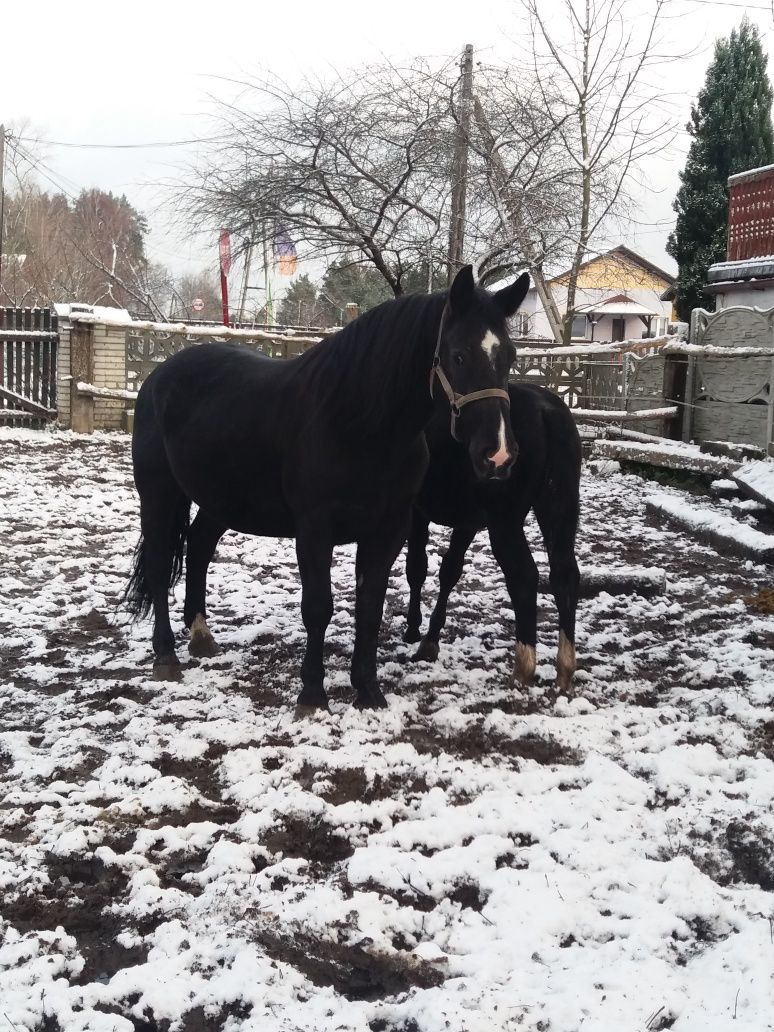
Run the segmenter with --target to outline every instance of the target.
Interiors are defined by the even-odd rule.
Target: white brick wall
[[[126,332],[123,327],[94,324],[93,329],[94,353],[93,376],[93,386],[109,388],[126,389]],[[57,397],[58,419],[61,424],[69,427],[71,418],[70,405],[70,321],[63,318],[60,322],[57,368]],[[121,430],[124,426],[124,412],[127,406],[127,401],[97,398],[94,402],[94,429]]]
[[[69,377],[70,371],[70,321],[60,318],[59,323],[59,340],[57,354],[57,398],[58,422],[65,426],[70,426],[70,381],[64,377]]]
[[[126,390],[126,330],[120,327],[97,324],[94,328],[94,386]],[[123,414],[127,406],[126,401],[96,398],[94,406],[94,416],[95,429],[124,429]]]

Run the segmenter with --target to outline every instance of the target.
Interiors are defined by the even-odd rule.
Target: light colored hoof
[[[190,628],[190,638],[188,649],[190,655],[197,658],[209,658],[219,655],[221,650],[215,641],[202,614],[197,614]]]
[[[512,675],[512,682],[513,686],[526,687],[531,685],[534,679],[536,668],[536,647],[518,641],[515,648],[514,663]]]
[[[576,668],[576,652],[574,644],[570,642],[562,630],[559,636],[559,643],[556,664],[557,675],[556,682],[557,688],[563,693],[569,695],[572,689],[573,678]]]

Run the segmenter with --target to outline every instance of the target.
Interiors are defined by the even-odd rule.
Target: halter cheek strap
[[[433,397],[434,380],[437,378],[449,402],[451,410],[451,435],[455,440],[460,441],[456,427],[458,417],[462,408],[466,405],[476,401],[491,398],[501,399],[510,407],[510,398],[507,390],[499,388],[490,388],[476,391],[463,395],[457,395],[440,364],[440,350],[447,309],[445,305],[441,318],[435,350],[429,378],[430,396]]]

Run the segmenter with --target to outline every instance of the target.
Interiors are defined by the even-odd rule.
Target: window
[[[525,313],[518,313],[518,320],[517,331],[519,336],[527,336],[531,330],[531,318],[529,314]]]
[[[585,339],[587,331],[587,318],[585,314],[580,314],[573,317],[571,333],[571,337],[574,339],[576,338]]]

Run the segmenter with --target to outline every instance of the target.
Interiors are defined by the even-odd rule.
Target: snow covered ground
[[[391,581],[380,657],[389,710],[363,714],[351,707],[346,666],[351,645],[352,551],[342,549],[335,561],[336,613],[329,634],[330,715],[296,720],[293,707],[303,637],[293,543],[227,536],[209,577],[211,625],[224,654],[188,667],[179,685],[151,681],[149,625],[130,626],[116,606],[137,535],[127,438],[0,431],[0,1030],[362,1030],[368,1032],[489,1032],[493,1030],[753,1032],[774,1028],[774,618],[765,612],[772,570],[716,554],[686,535],[646,521],[644,501],[654,487],[603,462],[586,469],[579,557],[583,566],[656,565],[668,570],[668,595],[648,599],[600,595],[579,605],[577,697],[557,699],[551,684],[555,615],[550,598],[541,596],[538,683],[526,694],[507,687],[513,630],[504,586],[482,535],[452,604],[439,662],[411,666],[401,637],[407,589],[399,562]],[[730,503],[701,498],[701,504],[728,513]]]

